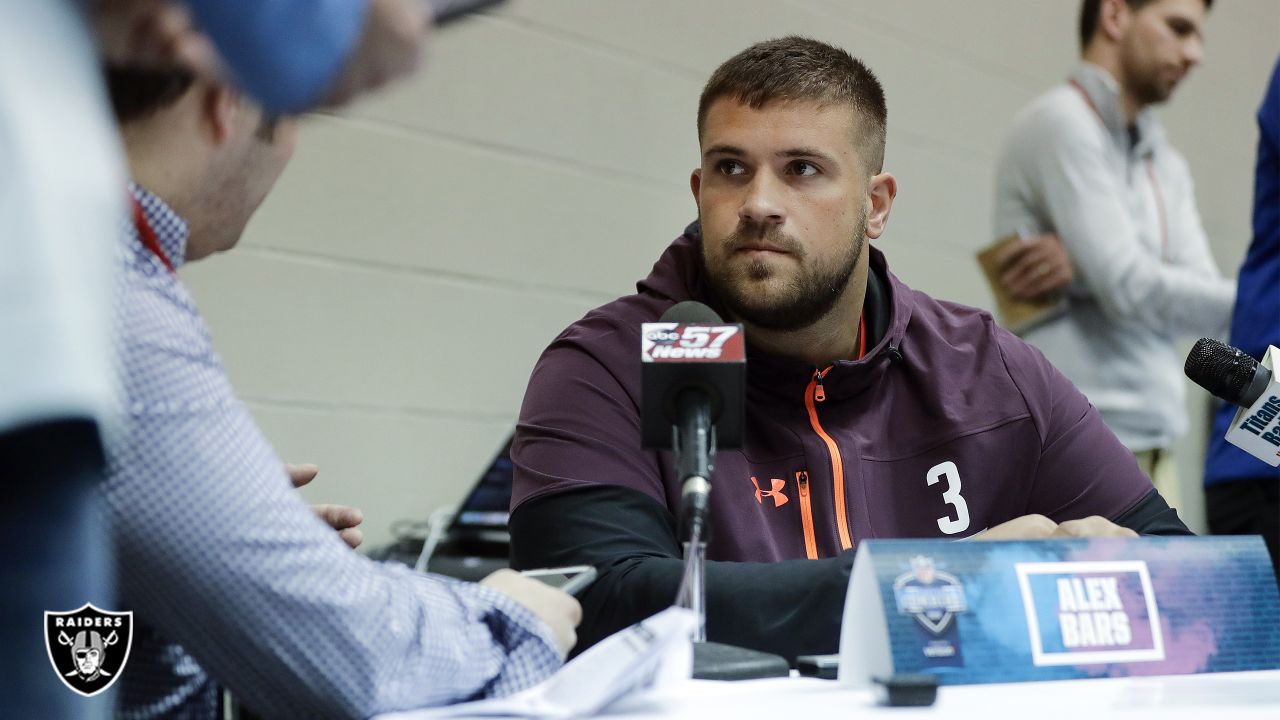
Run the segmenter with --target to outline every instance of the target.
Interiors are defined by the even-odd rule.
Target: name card
[[[1160,537],[1022,541],[868,540],[858,548],[846,602],[840,648],[840,681],[865,686],[871,678],[901,673],[936,674],[943,685],[1253,670],[1280,668],[1280,598],[1266,547],[1258,536],[1240,537]]]

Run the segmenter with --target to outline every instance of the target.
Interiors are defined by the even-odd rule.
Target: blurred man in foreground
[[[538,681],[556,669],[573,640],[580,609],[570,596],[504,570],[476,586],[374,563],[350,550],[302,501],[274,452],[235,396],[193,301],[174,272],[184,264],[233,247],[293,153],[295,122],[267,117],[258,106],[227,86],[185,73],[113,70],[108,80],[132,175],[133,220],[120,256],[122,341],[127,416],[123,436],[109,447],[107,501],[115,539],[123,607],[134,611],[138,630],[118,701],[122,715],[216,717],[220,685],[227,687],[249,708],[268,717],[354,717],[513,692]]]
[[[106,708],[105,701],[87,702],[65,687],[40,660],[45,656],[44,613],[74,610],[90,602],[101,608],[114,607],[108,529],[102,517],[103,440],[117,431],[116,366],[113,352],[115,218],[126,210],[124,161],[103,90],[98,51],[115,62],[167,69],[183,68],[209,78],[232,78],[275,110],[301,110],[316,104],[336,104],[412,71],[424,46],[428,12],[423,0],[190,0],[17,0],[0,4],[0,165],[8,177],[0,185],[0,218],[7,230],[0,238],[0,334],[7,342],[0,359],[0,502],[10,513],[2,536],[5,547],[23,547],[0,562],[0,586],[11,589],[0,602],[4,633],[14,657],[24,659],[0,683],[6,709],[19,717],[98,717]],[[358,529],[346,528],[343,536],[357,541]],[[328,508],[331,517],[341,517],[342,509]]]

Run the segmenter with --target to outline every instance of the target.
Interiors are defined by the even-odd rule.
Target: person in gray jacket
[[[1023,337],[1041,350],[1087,397],[1172,505],[1179,506],[1176,478],[1168,449],[1187,428],[1179,340],[1187,335],[1220,335],[1226,329],[1235,292],[1234,282],[1222,277],[1209,251],[1186,161],[1169,143],[1151,108],[1165,101],[1203,56],[1202,29],[1211,0],[1084,0],[1081,16],[1082,61],[1065,80],[1032,102],[1015,119],[998,164],[994,216],[995,236],[1053,233],[1034,242],[1006,244],[1002,282],[1014,298],[1030,300],[1061,292],[1061,312],[1023,331]]]

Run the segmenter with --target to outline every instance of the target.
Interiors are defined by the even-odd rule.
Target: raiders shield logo
[[[54,670],[70,690],[86,697],[91,697],[107,690],[118,678],[125,666],[131,648],[132,632],[132,612],[107,612],[87,604],[76,610],[67,612],[45,612],[45,634],[47,651]]]

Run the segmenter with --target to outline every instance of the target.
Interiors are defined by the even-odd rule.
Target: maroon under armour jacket
[[[1035,349],[999,327],[985,311],[931,298],[906,286],[888,271],[883,254],[872,248],[865,312],[868,340],[864,358],[820,367],[763,353],[748,344],[747,397],[743,448],[718,452],[712,482],[708,581],[709,638],[785,654],[835,652],[852,548],[865,538],[912,537],[964,538],[1021,515],[1039,513],[1059,522],[1098,514],[1143,532],[1188,533],[1084,396]],[[516,469],[511,519],[513,564],[522,567],[591,563],[602,573],[583,599],[582,647],[671,603],[680,571],[674,525],[681,489],[669,452],[645,451],[640,446],[640,327],[682,300],[699,300],[724,315],[723,306],[705,284],[696,223],[669,247],[635,293],[595,309],[561,333],[544,352],[531,375],[512,452]]]

